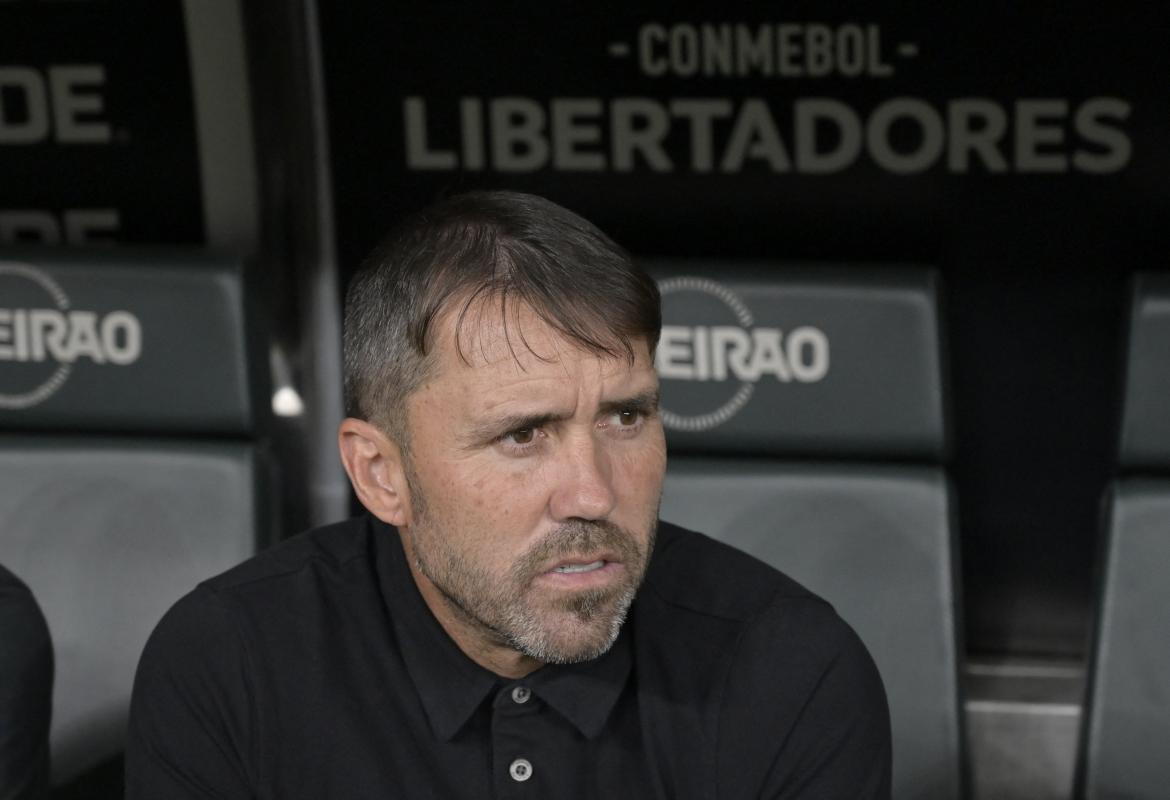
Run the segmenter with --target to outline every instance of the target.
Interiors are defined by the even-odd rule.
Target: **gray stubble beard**
[[[644,553],[639,551],[634,537],[612,522],[575,519],[561,525],[517,559],[502,587],[493,586],[493,579],[471,564],[459,553],[449,551],[438,553],[444,569],[436,570],[427,550],[431,544],[444,542],[442,532],[429,527],[430,511],[414,475],[407,470],[415,522],[408,531],[417,568],[436,587],[454,613],[472,627],[487,635],[490,641],[506,646],[542,663],[565,664],[591,660],[605,654],[617,640],[653,552],[657,513],[650,523],[650,533]],[[586,640],[574,644],[556,641],[558,630],[565,626],[558,618],[542,620],[541,609],[535,608],[524,597],[542,566],[557,558],[591,550],[605,550],[617,553],[627,574],[622,584],[611,590],[590,590],[570,595],[551,609],[569,613],[577,623],[597,629],[586,631]],[[609,607],[613,611],[603,619],[599,618]]]

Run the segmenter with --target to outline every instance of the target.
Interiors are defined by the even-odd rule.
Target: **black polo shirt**
[[[863,645],[830,606],[766,565],[700,534],[662,522],[647,577],[615,646],[600,659],[578,665],[546,666],[517,681],[495,675],[466,658],[433,618],[411,579],[397,532],[368,516],[305,533],[203,584],[174,606],[151,637],[139,666],[133,697],[126,770],[128,798],[437,798],[837,798],[852,800],[890,797],[889,716],[880,679]]]

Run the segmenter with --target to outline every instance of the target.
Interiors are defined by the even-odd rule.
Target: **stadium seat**
[[[0,440],[0,561],[24,578],[45,612],[56,656],[51,743],[54,784],[62,784],[121,752],[135,666],[148,634],[169,606],[201,580],[246,558],[268,537],[267,467],[257,434],[264,418],[263,361],[254,357],[239,263],[199,254],[107,250],[88,254],[28,250],[0,253],[0,427],[7,432]]]
[[[661,516],[720,538],[768,562],[831,602],[867,645],[883,677],[891,707],[894,759],[894,797],[900,800],[944,800],[963,796],[965,783],[959,677],[958,574],[952,498],[943,464],[947,445],[943,369],[934,273],[924,269],[754,267],[677,262],[648,265],[661,279],[664,325],[658,358],[670,458]]]
[[[1097,595],[1098,600],[1078,777],[1078,796],[1095,800],[1108,798],[1161,799],[1170,792],[1170,760],[1165,757],[1170,736],[1170,523],[1170,276],[1149,274],[1135,278],[1131,309],[1119,455],[1120,476],[1109,491]]]

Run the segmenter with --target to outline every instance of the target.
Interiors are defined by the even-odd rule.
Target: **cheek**
[[[631,503],[640,507],[656,504],[660,495],[666,463],[666,451],[664,439],[659,428],[656,435],[647,436],[645,442],[640,442],[638,448],[631,448],[621,454],[616,463],[615,485],[619,494],[628,499]]]
[[[435,503],[444,503],[448,514],[463,533],[467,544],[478,549],[504,546],[503,550],[522,546],[542,518],[544,506],[542,496],[544,481],[539,474],[510,470],[497,464],[476,464],[464,463],[453,470],[446,484],[448,492],[436,498]]]
[[[495,514],[507,514],[523,502],[522,498],[535,494],[542,482],[539,476],[530,471],[508,469],[507,465],[502,465],[485,460],[485,463],[468,465],[461,475],[460,484],[463,495],[469,499],[469,503],[485,511]]]

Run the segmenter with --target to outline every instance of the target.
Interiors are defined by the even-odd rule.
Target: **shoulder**
[[[0,623],[3,627],[6,641],[10,635],[18,635],[22,638],[33,637],[48,639],[47,628],[41,611],[32,593],[25,583],[4,567],[0,565]]]
[[[829,603],[764,562],[694,531],[663,522],[643,593],[639,597],[643,654],[640,669],[651,670],[656,682],[679,688],[672,699],[678,704],[714,703],[700,738],[714,744],[720,785],[729,796],[772,796],[771,786],[810,779],[819,786],[831,774],[848,775],[846,785],[827,789],[823,796],[884,796],[879,792],[853,792],[866,781],[888,782],[889,722],[885,691],[872,659],[860,640]],[[672,717],[677,728],[686,720]],[[824,761],[837,752],[839,761]]]
[[[0,797],[47,796],[49,757],[49,730],[53,675],[53,655],[48,629],[40,609],[28,587],[12,573],[0,565]]]
[[[184,736],[214,719],[214,737],[229,737],[238,744],[250,728],[253,708],[271,685],[270,677],[281,663],[306,664],[307,652],[321,641],[312,634],[329,623],[322,619],[340,596],[372,584],[368,553],[370,527],[363,517],[301,533],[202,583],[180,598],[161,618],[148,640],[138,663],[131,709],[131,728],[141,742],[150,742],[181,718],[189,723]]]
[[[369,526],[366,517],[358,517],[307,531],[292,537],[266,550],[230,569],[203,582],[202,586],[214,593],[225,594],[242,591],[249,585],[294,580],[308,570],[319,570],[333,572],[344,570],[351,562],[367,558]]]
[[[737,687],[768,692],[782,686],[791,700],[809,696],[827,671],[840,663],[872,670],[868,652],[852,629],[827,602],[775,568],[728,545],[669,523],[661,523],[654,554],[638,603],[644,638],[656,648],[683,649],[704,655],[690,659],[688,670],[705,670],[708,681],[731,677]]]
[[[680,610],[735,621],[747,621],[765,613],[776,604],[791,601],[828,606],[802,586],[776,569],[737,549],[700,533],[661,521],[651,565],[647,572],[645,588],[663,602]]]
[[[310,619],[315,611],[327,604],[326,596],[337,587],[350,588],[355,583],[350,573],[373,574],[369,561],[369,527],[364,518],[357,518],[303,532],[199,584],[176,602],[163,617],[150,637],[139,668],[157,662],[181,662],[214,649],[225,658],[230,651],[240,656],[249,646],[263,650],[266,639],[292,636],[301,622]]]
[[[0,642],[4,642],[0,650],[0,698],[27,693],[35,687],[47,694],[51,682],[53,655],[50,633],[42,612],[29,588],[11,572],[0,565]],[[1,698],[0,706],[6,704]]]
[[[7,658],[0,659],[0,663],[11,666],[19,662],[29,661],[38,662],[47,657],[51,659],[50,635],[43,613],[28,586],[11,572],[0,565],[0,639],[6,643]]]
[[[659,527],[658,540],[643,590],[674,613],[722,620],[736,635],[735,653],[752,661],[767,654],[790,653],[797,649],[804,658],[823,666],[840,657],[868,660],[868,653],[850,626],[841,619],[829,603],[777,569],[737,549],[697,532],[664,522]]]
[[[792,667],[802,662],[810,671],[810,679],[841,658],[850,663],[870,664],[868,652],[851,627],[838,615],[832,605],[775,568],[735,548],[697,532],[664,522],[659,527],[659,538],[645,584],[661,602],[683,612],[726,620],[736,631],[735,655],[749,664],[779,658]]]
[[[664,523],[646,586],[655,606],[653,638],[663,646],[687,649],[686,667],[673,667],[678,658],[661,658],[667,668],[703,672],[691,688],[719,686],[717,720],[711,722],[722,781],[735,788],[734,796],[758,796],[766,783],[777,778],[801,780],[802,776],[827,774],[839,767],[850,773],[859,770],[879,785],[888,778],[889,724],[884,689],[874,663],[861,640],[829,603],[763,562],[701,534]],[[824,754],[837,752],[844,745],[849,755],[834,767],[819,761]],[[847,790],[827,796],[851,796]]]

